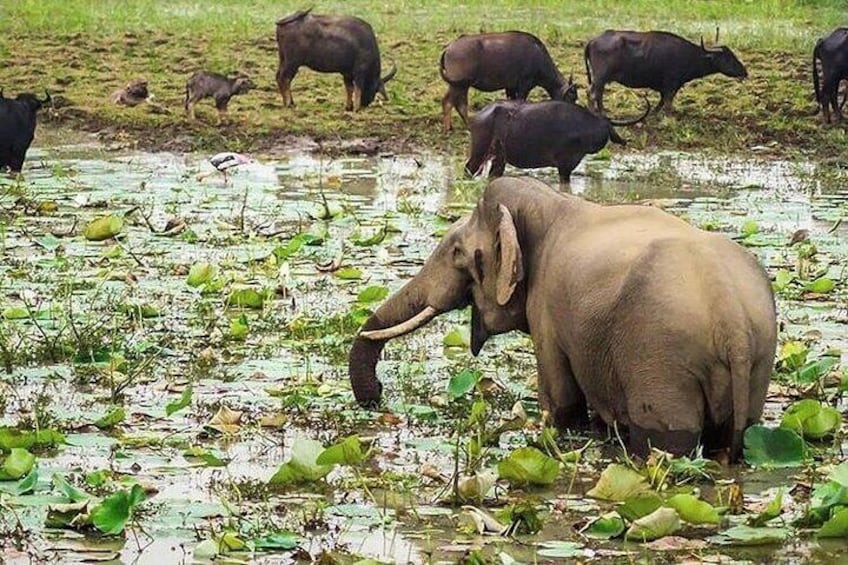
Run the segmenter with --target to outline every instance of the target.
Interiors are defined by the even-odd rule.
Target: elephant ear
[[[519,245],[516,229],[510,212],[503,204],[498,204],[500,219],[497,234],[499,253],[498,261],[499,263],[496,281],[496,298],[499,305],[503,306],[510,300],[518,283],[524,278],[522,252]]]

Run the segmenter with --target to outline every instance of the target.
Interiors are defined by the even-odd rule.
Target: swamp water
[[[489,420],[505,419],[519,399],[532,419],[538,417],[533,380],[535,371],[529,339],[515,334],[493,338],[476,360],[468,352],[467,312],[445,314],[423,330],[387,345],[380,368],[388,414],[357,409],[346,376],[346,356],[352,336],[368,311],[418,270],[445,228],[474,203],[484,183],[454,178],[461,165],[433,155],[330,159],[307,155],[283,156],[240,168],[226,185],[217,173],[200,182],[196,174],[212,170],[204,155],[107,152],[98,147],[60,146],[32,150],[25,181],[0,180],[0,309],[18,314],[1,318],[5,374],[0,373],[1,425],[62,429],[66,444],[37,452],[37,481],[24,492],[0,496],[0,558],[10,562],[57,561],[191,562],[223,551],[228,562],[292,562],[298,557],[274,532],[293,531],[313,558],[325,551],[399,562],[456,561],[474,547],[501,563],[577,559],[673,561],[689,555],[793,561],[837,559],[845,544],[794,536],[784,544],[745,549],[708,543],[672,553],[651,553],[642,544],[586,540],[576,530],[611,506],[584,496],[616,449],[595,443],[548,488],[499,490],[498,504],[525,501],[542,509],[542,532],[513,539],[464,534],[460,508],[437,504],[455,465],[454,429],[465,416],[445,394],[448,378],[466,369],[482,370],[489,393]],[[604,203],[649,201],[698,225],[744,240],[773,274],[804,261],[788,243],[795,230],[806,229],[817,250],[816,273],[844,282],[848,263],[848,226],[838,223],[848,212],[848,177],[803,163],[710,159],[694,155],[663,154],[650,157],[631,155],[586,162],[573,180],[572,191]],[[149,492],[123,539],[82,535],[72,523],[44,525],[50,503],[67,502],[54,474],[102,498],[135,480]],[[804,339],[811,358],[833,348],[848,352],[846,293],[843,283],[823,296],[780,295],[781,340]],[[296,436],[312,437],[327,446],[353,433],[369,440],[374,454],[355,468],[338,466],[323,480],[271,492],[264,485],[289,456]],[[778,487],[792,488],[804,473],[800,469],[739,472],[748,504],[772,497]],[[89,242],[81,234],[91,220],[110,213],[123,217],[122,238]],[[488,468],[539,431],[507,431],[485,454]],[[765,416],[773,424],[792,400],[785,386],[774,385]],[[208,263],[206,285],[188,286],[192,266]],[[242,552],[244,541],[262,539],[277,551]],[[586,444],[586,438],[568,438],[566,451]],[[697,530],[690,537],[699,542],[716,532]],[[556,176],[546,171],[538,175],[553,184]],[[221,415],[221,405],[242,414]]]

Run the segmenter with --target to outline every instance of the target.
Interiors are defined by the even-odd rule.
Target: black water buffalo
[[[848,28],[837,28],[829,36],[819,39],[814,47],[812,69],[814,89],[817,101],[821,108],[825,123],[831,123],[831,108],[834,115],[834,120],[839,123],[842,119],[841,107],[838,103],[837,97],[839,84],[844,79],[848,79]],[[821,85],[820,82],[817,61],[821,61]],[[844,96],[848,99],[848,93]]]
[[[230,78],[220,74],[204,71],[200,71],[193,74],[187,81],[185,87],[184,108],[185,112],[191,119],[195,119],[194,104],[205,98],[213,98],[218,112],[219,122],[227,112],[228,104],[232,96],[246,93],[255,88],[255,84],[247,76],[241,76]]]
[[[541,86],[553,100],[577,101],[576,88],[570,77],[567,82],[554,63],[547,49],[540,39],[528,33],[516,31],[498,33],[487,33],[475,35],[463,35],[452,42],[443,50],[440,60],[440,72],[443,80],[450,85],[442,101],[443,117],[443,130],[451,129],[451,107],[456,108],[464,123],[468,124],[468,90],[471,86],[486,93],[504,89],[508,99],[525,100],[534,87]]]
[[[277,73],[277,83],[286,106],[294,106],[291,90],[291,82],[301,65],[319,72],[339,73],[343,76],[346,92],[346,110],[358,110],[371,104],[379,92],[387,100],[385,85],[396,74],[396,66],[385,76],[381,77],[381,59],[375,35],[371,26],[363,20],[355,17],[311,14],[311,9],[293,14],[277,21],[276,32],[279,56],[279,65]]]
[[[589,106],[599,113],[604,113],[603,99],[604,89],[608,82],[617,82],[632,88],[647,88],[661,93],[661,99],[656,109],[672,112],[674,96],[683,85],[693,80],[717,73],[736,78],[747,78],[747,72],[744,66],[727,46],[705,47],[702,37],[700,46],[672,33],[658,31],[644,32],[608,30],[588,42],[584,51],[584,59],[589,82]]]
[[[20,93],[15,99],[0,97],[0,170],[4,170],[8,167],[12,172],[19,172],[23,165],[27,151],[33,139],[36,126],[36,114],[41,107],[51,102],[50,94],[45,92],[46,97],[40,101],[34,93]]]
[[[569,183],[570,175],[586,154],[594,153],[600,150],[610,141],[620,144],[627,143],[613,130],[613,125],[632,125],[644,119],[652,109],[646,99],[646,109],[641,116],[628,120],[611,120],[597,115],[582,106],[562,101],[546,101],[533,103],[521,101],[501,101],[490,104],[474,116],[470,121],[471,143],[470,155],[465,167],[466,173],[472,176],[479,174],[487,160],[493,160],[490,177],[502,176],[507,163],[520,168],[557,167],[561,186],[565,187]]]

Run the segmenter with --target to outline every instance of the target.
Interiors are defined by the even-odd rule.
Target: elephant
[[[502,177],[489,183],[471,214],[455,222],[415,276],[376,309],[355,338],[349,354],[349,376],[355,398],[363,406],[379,404],[383,388],[376,376],[377,359],[388,340],[410,333],[442,313],[471,306],[471,352],[477,356],[489,336],[515,330],[530,334],[537,363],[539,403],[546,420],[563,430],[587,424],[589,406],[607,423],[629,431],[627,450],[643,457],[652,446],[678,455],[691,452],[701,441],[707,453],[737,459],[741,451],[744,430],[761,417],[775,356],[777,327],[774,298],[769,278],[753,255],[723,235],[705,232],[658,208],[635,205],[600,205],[555,190],[535,179]]]

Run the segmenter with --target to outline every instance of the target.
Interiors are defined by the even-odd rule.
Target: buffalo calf
[[[608,30],[588,42],[584,51],[584,60],[590,85],[589,94],[589,104],[596,112],[604,114],[603,96],[606,83],[616,82],[631,88],[646,88],[659,92],[661,99],[656,109],[671,112],[675,95],[682,86],[693,80],[718,73],[735,78],[744,78],[748,76],[745,67],[728,47],[722,46],[706,48],[702,37],[700,47],[675,34],[659,31],[644,32]]]
[[[13,172],[21,172],[28,148],[33,140],[36,127],[36,116],[39,109],[51,102],[50,94],[45,92],[45,98],[41,100],[33,93],[20,93],[15,99],[0,97],[0,171],[8,168]]]
[[[831,108],[833,112],[833,120],[839,123],[842,119],[841,107],[838,103],[838,88],[841,81],[848,78],[848,28],[837,28],[828,37],[819,39],[816,44],[813,53],[813,66],[812,70],[814,87],[816,99],[821,108],[825,124],[831,122]],[[817,65],[817,61],[821,61],[821,84]],[[847,93],[843,99],[843,104],[848,97]]]
[[[290,15],[277,22],[276,30],[279,58],[277,82],[285,106],[295,106],[291,91],[291,82],[302,65],[319,72],[342,74],[346,91],[346,111],[357,111],[373,102],[378,92],[387,100],[385,85],[396,74],[396,66],[385,76],[381,77],[381,59],[376,38],[371,26],[363,20],[355,17],[311,14],[311,9]]]
[[[493,160],[490,177],[503,176],[506,163],[521,168],[557,167],[561,185],[564,189],[569,183],[571,174],[586,154],[598,152],[610,141],[624,145],[625,141],[613,130],[613,125],[632,125],[644,119],[650,111],[650,105],[646,103],[646,111],[640,116],[630,120],[611,120],[594,114],[583,106],[561,101],[546,101],[533,103],[520,101],[498,101],[487,106],[470,120],[471,144],[470,155],[465,167],[466,173],[473,176],[479,174],[487,160]]]
[[[217,109],[219,122],[227,112],[228,104],[232,96],[245,93],[256,87],[249,78],[242,76],[231,79],[223,75],[205,71],[201,71],[193,74],[187,81],[185,87],[184,110],[191,119],[195,119],[194,104],[205,98],[213,98]]]
[[[566,81],[556,66],[543,42],[535,36],[524,32],[511,31],[500,33],[488,33],[473,35],[463,35],[452,42],[443,50],[440,60],[440,74],[449,87],[442,101],[444,131],[451,129],[451,107],[455,108],[466,125],[468,121],[468,91],[470,87],[487,92],[504,89],[507,97],[513,100],[525,100],[534,87],[541,86],[553,100],[577,101],[576,89],[571,77]]]

